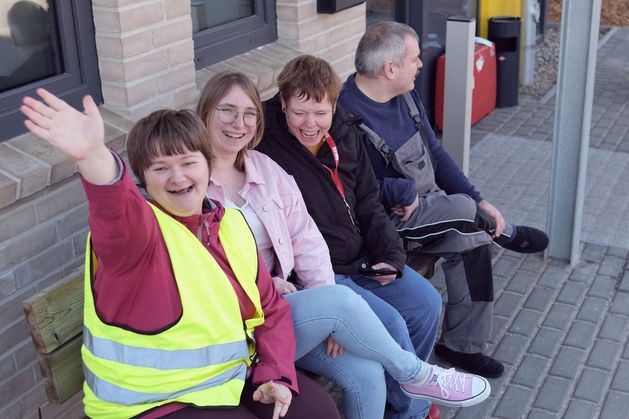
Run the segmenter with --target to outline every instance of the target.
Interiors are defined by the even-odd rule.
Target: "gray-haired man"
[[[534,228],[507,224],[497,208],[483,198],[436,139],[421,102],[413,90],[415,78],[422,66],[418,36],[411,27],[397,22],[380,22],[369,27],[358,46],[355,62],[357,73],[348,78],[340,94],[339,104],[365,121],[360,127],[366,132],[367,151],[380,185],[380,197],[397,229],[409,249],[420,248],[422,252],[442,256],[446,260],[443,265],[447,286],[448,298],[440,341],[435,348],[435,354],[457,366],[487,377],[499,377],[505,369],[501,363],[483,353],[491,334],[493,307],[493,281],[491,261],[491,246],[494,242],[508,249],[524,253],[540,252],[549,244],[547,234]]]

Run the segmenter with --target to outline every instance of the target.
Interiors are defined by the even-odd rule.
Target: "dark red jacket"
[[[168,253],[155,216],[124,167],[121,180],[111,185],[97,186],[82,180],[89,204],[89,224],[92,237],[92,246],[99,259],[99,265],[95,277],[94,289],[97,313],[104,321],[142,332],[154,332],[173,324],[181,316],[182,308]],[[295,339],[290,306],[276,290],[263,260],[259,257],[258,278],[257,283],[266,322],[255,329],[256,345],[259,361],[253,372],[253,383],[259,384],[272,380],[278,380],[287,384],[294,392],[298,391],[294,364],[295,348]],[[229,278],[238,297],[243,319],[253,315],[253,305],[237,282],[218,238],[219,223],[225,209],[218,203],[214,203],[214,208],[204,208],[204,214],[187,217],[173,217],[182,223],[195,234],[204,218],[209,222],[209,230],[203,229],[202,241]]]

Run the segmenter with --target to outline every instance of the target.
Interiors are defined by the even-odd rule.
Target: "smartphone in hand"
[[[389,269],[380,269],[362,268],[361,270],[361,274],[365,276],[380,276],[393,275],[397,275],[398,271],[397,270]]]

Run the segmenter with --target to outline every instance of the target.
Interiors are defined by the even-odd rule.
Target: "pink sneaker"
[[[472,374],[458,372],[453,368],[446,370],[435,365],[432,365],[432,376],[429,382],[424,385],[412,384],[401,384],[402,389],[407,396],[417,399],[426,399],[440,405],[459,407],[467,407],[475,405],[487,399],[491,391],[491,387],[488,381],[483,377]]]

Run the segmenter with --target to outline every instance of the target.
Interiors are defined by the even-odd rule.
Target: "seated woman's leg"
[[[298,371],[297,375],[299,391],[299,396],[293,398],[290,406],[284,419],[319,419],[323,418],[340,419],[340,415],[333,399],[318,383]],[[263,404],[253,400],[253,393],[256,387],[246,384],[241,397],[241,404],[261,419],[271,419],[273,416],[274,404]]]
[[[376,361],[399,382],[406,383],[413,381],[426,372],[428,367],[411,351],[404,350],[394,340],[363,298],[347,287],[338,285],[309,289],[286,295],[286,299],[291,306],[297,346],[296,360],[311,351],[330,335],[349,352],[355,356]]]
[[[370,292],[358,286],[351,278],[341,275],[336,275],[337,284],[343,284],[355,291],[355,293],[361,296],[371,309],[371,316],[375,313],[385,327],[387,331],[394,341],[403,349],[407,351],[413,352],[413,346],[408,333],[404,320],[394,308]],[[430,403],[424,400],[410,399],[401,389],[397,381],[387,372],[385,376],[387,388],[387,400],[392,408],[392,413],[391,417],[398,418],[406,418],[413,417],[419,414],[421,418],[428,410]],[[369,331],[368,335],[373,336],[373,332],[368,322],[361,318],[355,316],[354,319],[359,321],[368,327]],[[343,313],[348,314],[348,310],[341,305]],[[386,364],[381,362],[385,369],[387,368]],[[297,345],[300,345],[298,336]],[[342,295],[337,292],[337,296]]]
[[[375,281],[363,277],[355,278],[357,284],[367,289],[395,308],[404,319],[412,344],[412,349],[422,360],[427,360],[431,354],[436,338],[442,306],[441,297],[432,284],[408,266],[405,266],[402,277],[383,287]]]
[[[327,355],[327,346],[325,342],[320,344],[310,352],[296,361],[296,365],[303,369],[325,377],[335,382],[343,391],[343,408],[344,416],[348,419],[383,419],[386,399],[386,388],[383,368],[377,361],[357,357],[347,352],[335,359]]]
[[[429,407],[429,403],[425,398],[450,405],[460,406],[473,405],[486,399],[490,391],[490,384],[480,377],[457,373],[453,370],[444,371],[420,360],[414,352],[402,349],[388,333],[381,321],[363,298],[347,287],[339,285],[332,285],[289,294],[286,298],[292,308],[297,346],[297,356],[301,356],[307,351],[313,351],[313,344],[319,345],[320,359],[326,357],[326,348],[322,342],[330,335],[346,349],[347,353],[364,359],[379,362],[390,375],[387,380],[388,400],[392,406],[391,417],[400,418],[424,417]],[[390,321],[396,314],[400,319],[408,345],[412,347],[404,321],[394,308],[381,301],[379,310],[387,309]],[[454,377],[453,381],[442,378],[441,374]],[[463,382],[470,383],[462,387],[457,383]],[[412,398],[422,398],[417,404]],[[366,290],[361,291],[368,294]]]

